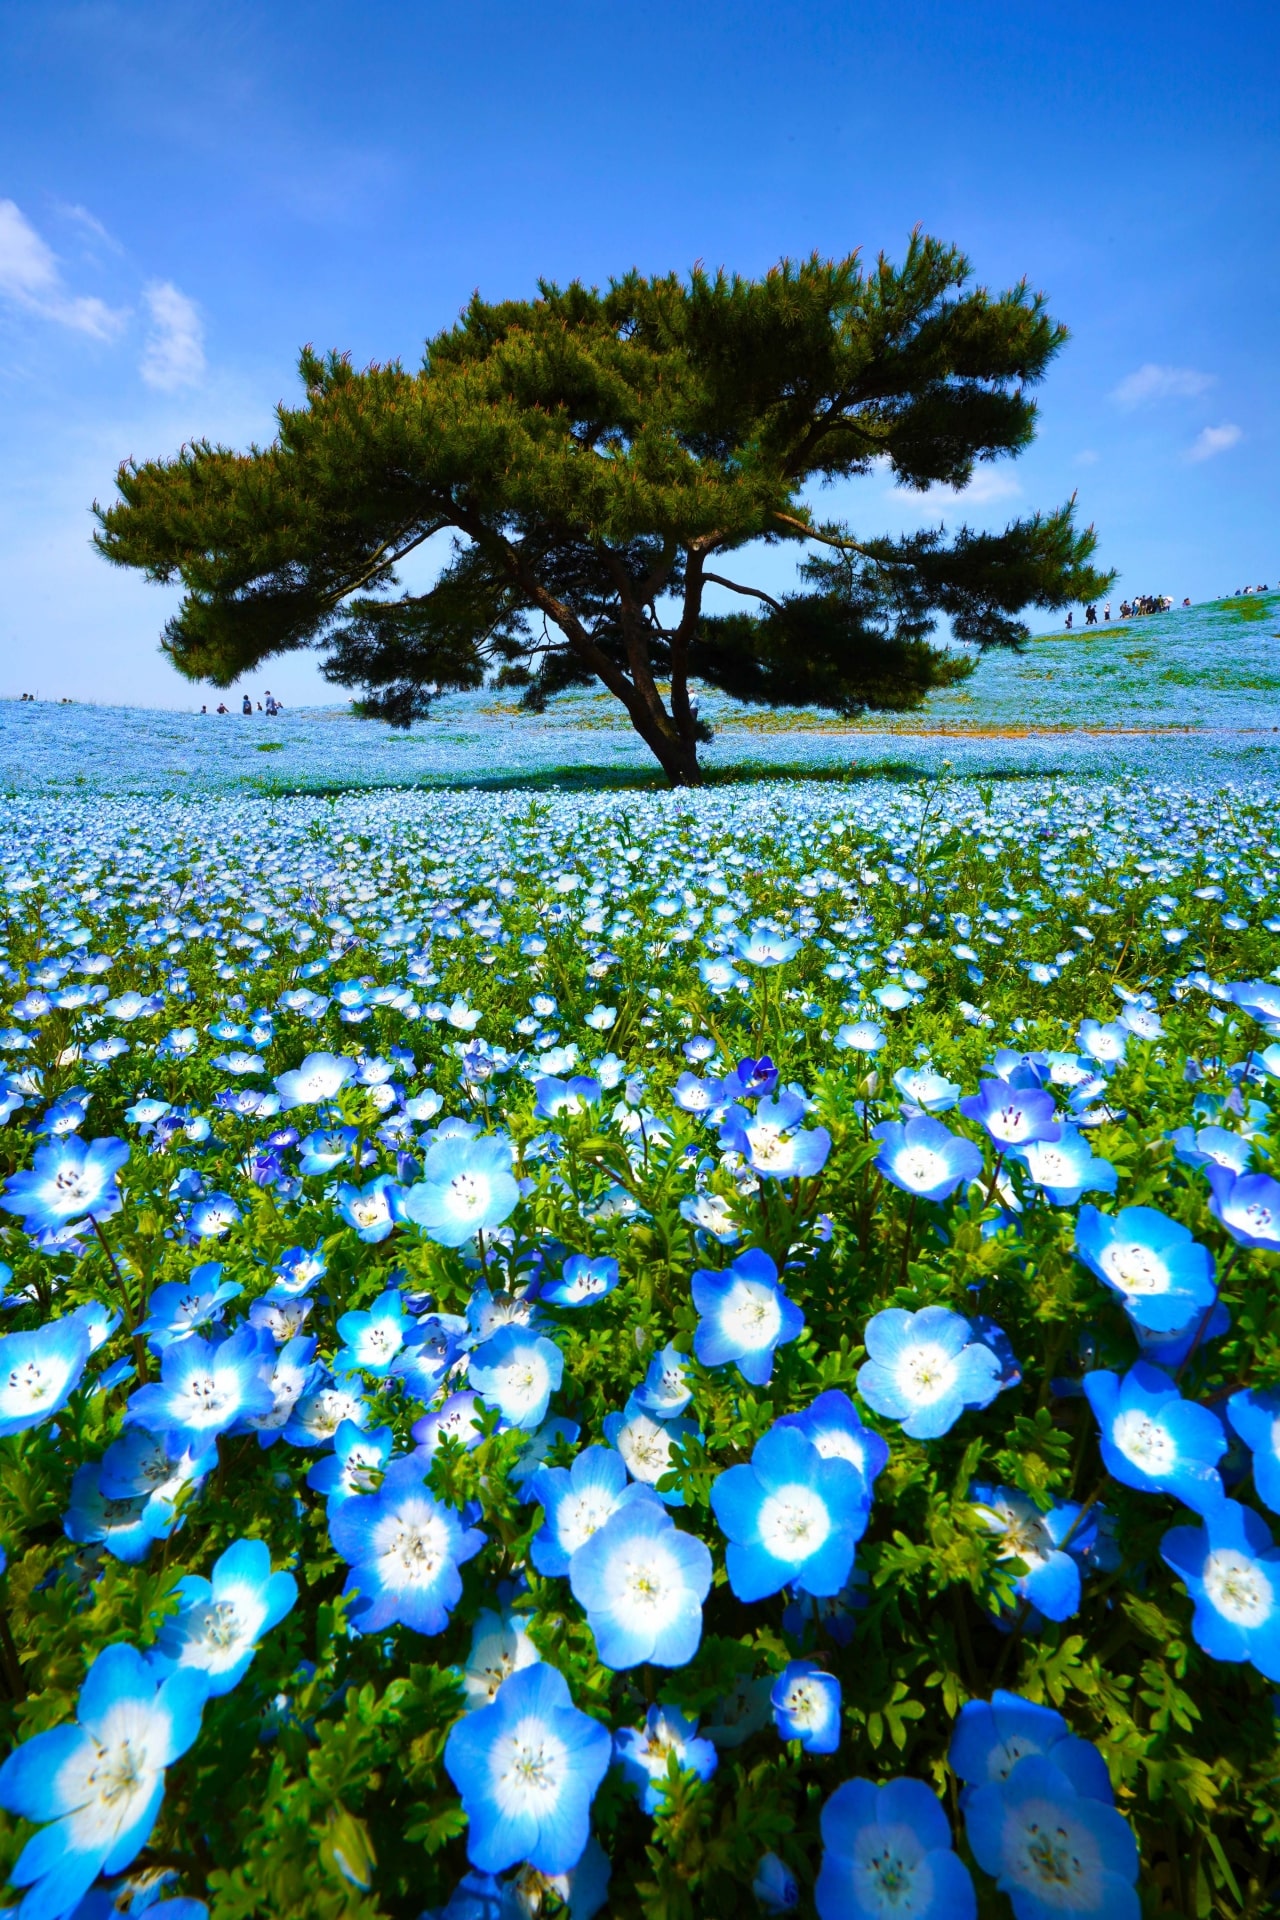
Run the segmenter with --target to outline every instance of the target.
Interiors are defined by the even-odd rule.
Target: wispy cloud
[[[1242,429],[1235,423],[1225,423],[1219,426],[1204,428],[1183,457],[1190,462],[1199,462],[1213,457],[1230,449],[1243,438]]]
[[[1110,397],[1121,407],[1128,409],[1167,399],[1199,397],[1217,383],[1215,375],[1188,368],[1146,363],[1119,383]]]
[[[888,496],[899,509],[910,507],[927,516],[947,508],[980,508],[1016,498],[1021,492],[1021,487],[1013,475],[985,464],[979,466],[968,485],[960,489],[936,483],[920,493],[895,486]]]
[[[117,336],[127,318],[127,313],[113,309],[95,297],[74,296],[66,289],[56,256],[11,199],[0,200],[0,297],[30,312],[101,340]]]
[[[1100,456],[1095,449],[1083,449],[1075,457],[1075,465],[1088,467],[1097,464]]]
[[[55,211],[63,219],[72,223],[104,245],[113,253],[121,256],[124,252],[122,245],[100,220],[82,205],[56,202]]]
[[[150,283],[144,290],[144,298],[150,311],[152,323],[140,367],[142,377],[148,385],[161,391],[173,391],[200,383],[206,367],[201,318],[196,304],[169,281]]]

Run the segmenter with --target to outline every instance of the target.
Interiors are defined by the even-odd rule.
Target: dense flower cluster
[[[0,843],[8,916],[0,973],[0,1547],[0,1848],[23,1920],[518,1916],[772,1912],[1133,1916],[1166,1891],[1179,1912],[1263,1913],[1277,1897],[1280,1514],[1280,1188],[1271,1140],[1280,1071],[1280,856],[1265,809],[1148,787],[980,793],[946,784],[885,799],[798,788],[653,801],[353,801],[13,819]]]

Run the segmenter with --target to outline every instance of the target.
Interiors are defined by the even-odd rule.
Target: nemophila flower
[[[241,1217],[240,1209],[232,1197],[226,1193],[216,1192],[199,1199],[187,1217],[187,1236],[194,1242],[202,1239],[223,1237]]]
[[[1060,1125],[1049,1136],[1013,1150],[1013,1156],[1023,1164],[1031,1180],[1055,1206],[1075,1206],[1085,1192],[1115,1193],[1118,1174],[1111,1163],[1094,1155],[1087,1141],[1072,1126]]]
[[[1280,1388],[1267,1390],[1242,1390],[1232,1394],[1227,1403],[1227,1415],[1232,1427],[1251,1452],[1254,1483],[1259,1497],[1274,1512],[1280,1512]]]
[[[851,1400],[841,1389],[830,1389],[818,1395],[807,1409],[781,1417],[776,1424],[781,1427],[794,1427],[806,1436],[823,1458],[841,1458],[851,1463],[862,1477],[866,1502],[870,1503],[875,1480],[889,1459],[889,1446],[883,1437],[863,1425]]]
[[[369,1419],[369,1408],[362,1394],[352,1384],[336,1385],[325,1374],[301,1396],[283,1430],[282,1437],[288,1445],[306,1448],[331,1446],[342,1423],[347,1420],[363,1428]]]
[[[67,1314],[30,1332],[15,1333],[0,1338],[0,1438],[38,1425],[62,1409],[80,1382],[94,1343],[89,1325],[78,1314]]]
[[[243,1288],[239,1283],[222,1281],[222,1264],[211,1261],[194,1267],[187,1281],[166,1283],[153,1289],[149,1301],[150,1314],[137,1328],[138,1333],[149,1338],[154,1349],[160,1351],[196,1332],[205,1330],[222,1320],[226,1303],[242,1294]]]
[[[719,1272],[702,1269],[693,1272],[691,1283],[692,1301],[701,1317],[693,1339],[697,1361],[709,1368],[735,1363],[744,1379],[754,1386],[765,1386],[771,1378],[775,1348],[796,1338],[804,1328],[804,1315],[780,1287],[776,1264],[764,1250],[753,1248],[740,1255],[727,1269]]]
[[[931,1114],[946,1111],[955,1106],[961,1094],[961,1088],[931,1067],[925,1066],[916,1068],[906,1067],[900,1069],[893,1075],[893,1083],[902,1097],[906,1107],[913,1115],[917,1112]]]
[[[1126,1044],[1131,1030],[1121,1021],[1103,1023],[1091,1018],[1087,1018],[1082,1021],[1077,1037],[1080,1050],[1108,1071],[1124,1063]]]
[[[270,1413],[274,1402],[270,1381],[276,1358],[274,1344],[268,1335],[244,1325],[223,1342],[213,1343],[194,1335],[164,1350],[160,1381],[138,1388],[131,1397],[125,1415],[126,1424],[139,1425],[153,1432],[172,1432],[185,1436],[194,1449],[248,1417]]]
[[[810,1178],[824,1167],[830,1151],[830,1135],[824,1127],[805,1129],[800,1125],[807,1111],[805,1100],[789,1089],[784,1089],[775,1099],[759,1099],[754,1115],[739,1105],[729,1108],[720,1136],[722,1146],[741,1153],[754,1172],[773,1179]]]
[[[556,1343],[528,1326],[506,1325],[470,1355],[468,1381],[498,1411],[506,1424],[531,1430],[539,1427],[547,1411],[550,1396],[561,1384],[565,1358]]]
[[[861,1473],[845,1459],[823,1457],[809,1440],[793,1428],[775,1426],[756,1443],[750,1463],[732,1466],[718,1476],[711,1489],[711,1507],[727,1540],[726,1565],[734,1595],[747,1602],[765,1598],[789,1586],[817,1596],[834,1594],[844,1585],[852,1570],[855,1547],[866,1527],[868,1514]]]
[[[779,1734],[783,1740],[797,1740],[804,1751],[822,1754],[835,1752],[839,1746],[841,1726],[841,1688],[838,1680],[811,1661],[801,1660],[789,1663],[774,1684],[770,1697]]]
[[[591,1446],[578,1453],[569,1468],[539,1467],[526,1482],[526,1497],[542,1506],[545,1520],[530,1544],[530,1557],[535,1568],[545,1576],[567,1575],[573,1556],[625,1505],[654,1498],[649,1488],[638,1482],[630,1484],[622,1457],[610,1447]]]
[[[516,1671],[504,1682],[492,1704],[461,1717],[450,1730],[444,1753],[445,1766],[461,1797],[468,1820],[468,1858],[483,1870],[497,1874],[524,1860],[542,1873],[564,1873],[575,1866],[588,1844],[591,1802],[610,1764],[612,1744],[607,1728],[573,1706],[567,1683],[556,1669],[540,1662]]]
[[[546,1464],[549,1454],[558,1444],[571,1446],[578,1440],[581,1430],[579,1424],[559,1416],[552,1416],[524,1440],[514,1461],[508,1469],[507,1477],[512,1487],[521,1488]]]
[[[362,1188],[346,1183],[338,1185],[334,1198],[337,1210],[344,1221],[356,1230],[361,1240],[370,1244],[378,1244],[387,1238],[403,1215],[403,1191],[390,1174],[379,1174]]]
[[[358,1597],[349,1617],[352,1626],[361,1633],[376,1633],[397,1621],[427,1636],[442,1631],[463,1590],[459,1566],[481,1549],[485,1536],[462,1522],[453,1510],[436,1499],[424,1486],[424,1463],[411,1455],[389,1461],[376,1494],[354,1495],[332,1508],[328,1520],[333,1547],[351,1567],[343,1593]]]
[[[261,1638],[285,1617],[297,1600],[297,1584],[288,1571],[271,1572],[271,1552],[263,1540],[241,1539],[229,1546],[216,1561],[209,1579],[187,1576],[178,1582],[179,1612],[164,1621],[156,1645],[161,1664],[204,1674],[211,1698],[234,1690],[247,1671]]]
[[[294,1298],[276,1297],[269,1293],[252,1302],[248,1314],[249,1324],[267,1331],[277,1346],[282,1346],[301,1332],[316,1303],[313,1299],[303,1296]]]
[[[324,1376],[323,1368],[315,1358],[317,1342],[311,1337],[297,1336],[286,1341],[275,1355],[268,1382],[272,1398],[271,1408],[264,1414],[249,1414],[244,1417],[244,1427],[256,1433],[260,1447],[268,1448],[284,1435],[304,1397],[316,1387]]]
[[[1226,992],[1234,1003],[1269,1029],[1280,1022],[1280,986],[1274,981],[1253,980],[1244,982],[1233,983],[1226,988]]]
[[[727,1198],[723,1195],[704,1192],[686,1196],[680,1200],[679,1209],[681,1217],[703,1233],[711,1236],[724,1246],[734,1244],[742,1236]]]
[[[420,1456],[429,1463],[445,1441],[460,1444],[469,1451],[480,1444],[483,1436],[481,1427],[484,1411],[479,1395],[474,1392],[464,1391],[450,1395],[439,1409],[420,1418],[410,1429]]]
[[[1003,1078],[983,1080],[978,1095],[964,1097],[958,1103],[960,1112],[983,1127],[997,1148],[1005,1151],[1051,1137],[1058,1124],[1053,1095],[1039,1087],[1019,1089]]]
[[[898,1422],[909,1437],[929,1440],[947,1432],[965,1409],[987,1407],[1000,1390],[1002,1366],[992,1350],[973,1340],[969,1320],[940,1306],[931,1306],[912,1313],[897,1308],[881,1310],[868,1322],[863,1335],[868,1358],[858,1370],[857,1391],[873,1411]]]
[[[943,1123],[923,1115],[904,1122],[882,1122],[872,1132],[880,1145],[875,1167],[891,1184],[913,1195],[931,1201],[945,1201],[959,1186],[977,1178],[983,1169],[983,1155],[974,1143],[951,1132]]]
[[[997,1560],[1022,1562],[1028,1571],[1013,1578],[1014,1593],[1048,1620],[1063,1621],[1079,1610],[1081,1583],[1079,1563],[1062,1545],[1069,1539],[1083,1547],[1079,1529],[1080,1505],[1056,1502],[1048,1512],[1042,1512],[1026,1494],[1011,1488],[975,1484],[969,1491],[978,1518],[997,1539]]]
[[[873,1054],[881,1050],[887,1043],[886,1035],[874,1021],[860,1020],[843,1024],[834,1032],[833,1045],[839,1050],[845,1050],[868,1054]]]
[[[484,1609],[476,1616],[470,1649],[461,1672],[467,1708],[473,1710],[490,1704],[507,1678],[513,1673],[536,1663],[540,1657],[527,1631],[527,1617],[505,1608],[501,1611]]]
[[[191,1454],[169,1435],[151,1436],[132,1428],[111,1446],[101,1462],[84,1462],[73,1476],[68,1508],[62,1523],[67,1538],[81,1544],[98,1544],[125,1564],[138,1564],[146,1558],[154,1541],[167,1536],[175,1524],[177,1500],[184,1487],[197,1485],[216,1462],[215,1453]]]
[[[1246,1174],[1236,1177],[1227,1168],[1211,1165],[1207,1170],[1211,1193],[1209,1208],[1235,1242],[1241,1246],[1271,1251],[1280,1250],[1280,1182],[1261,1174]]]
[[[879,1786],[862,1777],[843,1782],[826,1801],[821,1816],[823,1855],[813,1897],[820,1920],[880,1920],[883,1916],[899,1914],[912,1920],[976,1920],[977,1904],[970,1873],[953,1851],[949,1822],[934,1792],[920,1780],[902,1777]]]
[[[1134,1836],[1123,1816],[1103,1800],[1079,1792],[1069,1777],[1044,1753],[1030,1753],[1013,1767],[1006,1778],[976,1787],[967,1800],[965,1815],[968,1842],[978,1864],[1010,1899],[1015,1920],[1059,1920],[1062,1914],[1093,1916],[1095,1920],[1139,1920],[1140,1904],[1135,1888],[1139,1863]]]
[[[328,1174],[347,1160],[358,1137],[358,1129],[352,1125],[313,1131],[299,1142],[299,1172],[306,1177]]]
[[[1124,1208],[1115,1214],[1105,1214],[1086,1203],[1077,1217],[1075,1248],[1078,1255],[1103,1283],[1121,1295],[1127,1313],[1153,1331],[1176,1331],[1204,1313],[1214,1302],[1213,1260],[1208,1250],[1194,1241],[1189,1230],[1156,1209],[1144,1206]]]
[[[1250,1141],[1239,1134],[1214,1125],[1196,1130],[1193,1126],[1185,1126],[1171,1132],[1168,1136],[1180,1163],[1199,1169],[1212,1165],[1220,1166],[1237,1175],[1246,1173],[1252,1160],[1252,1146]]]
[[[70,1913],[101,1873],[118,1873],[130,1864],[150,1836],[164,1796],[165,1769],[189,1749],[198,1734],[207,1692],[206,1677],[192,1670],[177,1671],[161,1683],[134,1647],[117,1643],[104,1649],[93,1662],[80,1692],[76,1721],[35,1735],[12,1752],[0,1768],[0,1806],[43,1827],[27,1843],[9,1876],[14,1885],[31,1889],[22,1905],[34,1920],[59,1920]]]
[[[520,1193],[512,1172],[512,1146],[504,1135],[482,1135],[472,1139],[449,1136],[438,1138],[425,1156],[422,1179],[409,1188],[404,1201],[405,1212],[435,1243],[457,1248],[480,1231],[489,1232],[502,1225],[516,1205]]]
[[[747,977],[741,974],[730,960],[717,957],[709,957],[698,960],[697,969],[700,980],[715,996],[720,997],[735,988],[746,988],[749,984]]]
[[[1105,1762],[1093,1744],[1072,1734],[1064,1717],[1052,1708],[1036,1704],[1016,1694],[996,1688],[989,1701],[974,1699],[963,1704],[956,1719],[947,1762],[969,1789],[1007,1779],[1015,1766],[1029,1754],[1044,1754],[1071,1781],[1078,1793],[1112,1805],[1114,1796]],[[962,1806],[967,1804],[970,1793],[962,1795]]]
[[[768,968],[783,964],[798,953],[803,943],[799,937],[786,935],[777,927],[767,922],[753,922],[749,932],[736,934],[733,946],[734,955],[739,961],[755,967]]]
[[[307,1475],[307,1486],[325,1495],[331,1508],[354,1495],[375,1492],[392,1450],[392,1428],[384,1426],[366,1432],[348,1419],[339,1425],[334,1437],[334,1450],[310,1468]]]
[[[545,1075],[535,1082],[535,1113],[542,1118],[576,1117],[586,1113],[601,1101],[602,1091],[599,1081],[589,1076],[579,1075],[566,1080]]]
[[[327,1259],[322,1250],[295,1247],[287,1250],[277,1262],[273,1272],[277,1276],[270,1290],[271,1294],[299,1295],[308,1291],[327,1270]]]
[[[0,1207],[21,1217],[28,1233],[61,1228],[84,1219],[104,1220],[117,1212],[122,1204],[116,1177],[129,1159],[129,1143],[108,1137],[87,1144],[73,1133],[55,1139],[36,1150],[31,1168],[11,1175],[0,1194]]]
[[[561,1278],[541,1288],[541,1298],[548,1303],[565,1307],[579,1307],[591,1304],[609,1294],[618,1284],[619,1270],[618,1261],[610,1256],[573,1254],[565,1260]]]
[[[1200,1514],[1217,1504],[1224,1494],[1216,1464],[1229,1445],[1218,1415],[1209,1408],[1184,1400],[1166,1372],[1141,1360],[1121,1379],[1114,1373],[1099,1369],[1085,1373],[1082,1386],[1098,1421],[1100,1450],[1105,1469],[1120,1483],[1145,1491],[1169,1494]]]
[[[285,1109],[318,1104],[332,1100],[356,1075],[355,1060],[327,1052],[316,1052],[306,1056],[299,1066],[276,1077],[274,1083]]]
[[[666,1509],[655,1500],[633,1500],[622,1505],[569,1557],[569,1579],[574,1596],[585,1609],[602,1665],[621,1671],[648,1661],[668,1668],[686,1665],[696,1651],[702,1636],[702,1606],[711,1585],[712,1561],[708,1549],[698,1537],[677,1529]]]
[[[608,1444],[616,1449],[634,1479],[652,1489],[663,1503],[669,1506],[684,1505],[684,1497],[678,1487],[660,1489],[659,1482],[676,1468],[674,1447],[697,1430],[693,1422],[684,1418],[658,1419],[629,1402],[626,1409],[608,1414],[603,1422],[603,1437]]]
[[[674,1707],[650,1706],[642,1729],[622,1729],[614,1735],[613,1753],[627,1782],[636,1790],[643,1812],[653,1815],[661,1810],[673,1760],[677,1768],[694,1773],[698,1779],[709,1779],[718,1766],[718,1752],[711,1740],[697,1735],[698,1720],[689,1720]]]
[[[1194,1350],[1202,1351],[1214,1340],[1221,1338],[1231,1327],[1231,1315],[1222,1301],[1218,1299],[1206,1315],[1198,1315],[1173,1334],[1163,1333],[1144,1327],[1141,1322],[1131,1316],[1131,1327],[1144,1359],[1167,1371],[1178,1371]]]
[[[393,1362],[415,1329],[415,1322],[405,1311],[404,1298],[398,1287],[391,1287],[383,1291],[368,1309],[349,1311],[338,1318],[336,1331],[344,1345],[332,1362],[335,1375],[360,1370],[381,1378],[386,1376]]]
[[[686,1371],[688,1359],[669,1343],[651,1360],[643,1382],[630,1396],[630,1404],[660,1420],[670,1420],[682,1414],[693,1398]]]
[[[1267,1679],[1280,1682],[1280,1554],[1265,1522],[1256,1512],[1226,1498],[1205,1514],[1201,1527],[1174,1527],[1163,1536],[1161,1556],[1185,1585],[1194,1603],[1192,1630],[1197,1642],[1212,1658],[1226,1662],[1250,1661]]]

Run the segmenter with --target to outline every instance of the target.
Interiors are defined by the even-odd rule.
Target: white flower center
[[[726,1333],[742,1347],[752,1351],[767,1348],[776,1343],[781,1327],[781,1307],[777,1291],[759,1282],[738,1280],[728,1295],[721,1311],[722,1324]]]
[[[1107,1276],[1124,1292],[1141,1295],[1154,1295],[1169,1290],[1170,1277],[1167,1266],[1153,1250],[1138,1243],[1112,1243],[1101,1254],[1101,1264]]]
[[[957,1370],[956,1357],[937,1343],[925,1341],[907,1348],[898,1359],[896,1366],[896,1379],[899,1389],[906,1398],[921,1406],[933,1404],[953,1389]]]
[[[1135,1408],[1121,1414],[1115,1423],[1112,1435],[1113,1442],[1125,1457],[1144,1472],[1154,1477],[1166,1474],[1176,1465],[1178,1455],[1177,1446],[1167,1429],[1148,1415]]]
[[[431,1586],[448,1556],[448,1529],[439,1515],[432,1512],[423,1501],[414,1500],[379,1522],[375,1530],[374,1541],[380,1576],[387,1587],[393,1590]]]
[[[1234,1624],[1248,1628],[1259,1626],[1271,1617],[1275,1606],[1275,1596],[1270,1580],[1261,1566],[1235,1549],[1225,1548],[1212,1551],[1207,1558],[1202,1576],[1207,1597],[1216,1610]]]
[[[761,1542],[774,1558],[793,1564],[806,1560],[821,1548],[833,1528],[827,1506],[815,1490],[804,1484],[794,1484],[769,1493],[759,1511],[758,1528]]]
[[[569,1772],[567,1749],[542,1720],[532,1714],[521,1720],[493,1747],[490,1764],[494,1798],[501,1812],[509,1817],[546,1816],[556,1809]]]
[[[616,1508],[618,1497],[602,1489],[593,1489],[586,1493],[569,1495],[560,1505],[557,1529],[561,1546],[571,1555],[606,1522]]]
[[[485,1211],[489,1200],[489,1184],[486,1178],[469,1173],[458,1173],[449,1183],[447,1191],[451,1208],[458,1216],[469,1219]]]
[[[923,1190],[935,1186],[947,1177],[948,1169],[944,1156],[935,1149],[917,1145],[905,1149],[896,1157],[894,1170],[910,1189]]]

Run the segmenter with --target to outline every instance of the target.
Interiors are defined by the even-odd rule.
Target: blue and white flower
[[[329,1527],[334,1548],[351,1566],[344,1592],[357,1600],[348,1618],[356,1631],[373,1634],[398,1621],[427,1636],[442,1631],[463,1590],[459,1566],[481,1549],[485,1535],[463,1524],[456,1513],[425,1488],[422,1461],[408,1456],[389,1461],[377,1493],[350,1496],[330,1510]]]
[[[965,1409],[987,1407],[1001,1389],[1001,1361],[989,1348],[973,1340],[969,1321],[945,1308],[933,1305],[913,1313],[897,1308],[884,1309],[869,1320],[863,1336],[869,1359],[858,1369],[857,1384],[862,1399],[877,1413],[901,1423],[904,1434],[926,1440],[946,1433]]]
[[[950,1197],[958,1187],[976,1178],[982,1172],[983,1156],[976,1144],[955,1134],[942,1123],[925,1115],[902,1122],[882,1122],[872,1132],[881,1145],[875,1164],[882,1176],[896,1187],[916,1197],[937,1203]]]
[[[1260,1515],[1232,1500],[1225,1499],[1205,1514],[1201,1527],[1174,1527],[1163,1536],[1161,1556],[1185,1585],[1194,1603],[1192,1630],[1197,1643],[1213,1658],[1225,1662],[1249,1662],[1270,1681],[1280,1682],[1280,1552]]]
[[[247,1671],[262,1637],[282,1620],[297,1602],[297,1584],[288,1571],[272,1572],[270,1550],[262,1540],[242,1539],[226,1549],[215,1564],[209,1579],[187,1576],[178,1582],[179,1612],[164,1622],[156,1645],[160,1661],[171,1669],[196,1670],[205,1676],[211,1698],[233,1691]]]
[[[528,1326],[508,1323],[471,1353],[468,1372],[469,1382],[500,1414],[505,1424],[532,1430],[540,1426],[546,1415],[551,1394],[561,1385],[565,1358],[556,1343]]]
[[[472,1139],[448,1135],[437,1139],[426,1154],[421,1180],[409,1188],[403,1210],[434,1242],[449,1247],[459,1247],[479,1233],[493,1231],[509,1217],[519,1198],[519,1190],[512,1173],[513,1149],[505,1135],[482,1135]]]
[[[953,1851],[949,1823],[936,1795],[920,1780],[902,1777],[879,1786],[864,1777],[843,1782],[825,1803],[821,1817],[823,1856],[813,1897],[820,1920],[877,1920],[898,1913],[913,1920],[976,1920],[977,1904],[970,1873]]]
[[[755,1247],[743,1253],[723,1272],[701,1269],[693,1272],[691,1284],[693,1303],[701,1317],[694,1338],[694,1352],[701,1365],[711,1368],[733,1363],[750,1384],[761,1387],[770,1381],[776,1347],[794,1340],[804,1328],[804,1315],[781,1288],[776,1265],[766,1252]]]
[[[1082,1386],[1099,1423],[1101,1452],[1104,1466],[1117,1481],[1143,1491],[1168,1494],[1202,1514],[1222,1500],[1224,1487],[1216,1464],[1229,1445],[1220,1420],[1213,1410],[1182,1399],[1177,1387],[1161,1369],[1140,1361],[1123,1378],[1102,1369],[1085,1373]]]
[[[591,1802],[610,1764],[613,1745],[606,1727],[573,1706],[567,1683],[556,1669],[539,1661],[510,1675],[491,1704],[465,1715],[453,1724],[443,1758],[468,1816],[467,1856],[480,1869],[495,1874],[524,1861],[545,1875],[569,1872],[583,1855],[589,1836]]]
[[[839,1746],[841,1729],[841,1688],[838,1679],[808,1660],[791,1661],[776,1680],[770,1696],[776,1725],[781,1739],[798,1741],[804,1751],[822,1754],[834,1753]]]
[[[665,1507],[650,1497],[622,1504],[569,1558],[569,1579],[574,1596],[587,1613],[602,1664],[615,1670],[628,1669],[647,1661],[666,1667],[684,1666],[696,1651],[702,1636],[702,1604],[711,1586],[712,1557],[701,1539],[677,1529]]]
[[[1153,1331],[1175,1332],[1211,1308],[1215,1297],[1212,1255],[1193,1239],[1188,1229],[1152,1207],[1128,1207],[1106,1215],[1087,1203],[1077,1217],[1075,1248],[1080,1258],[1105,1285],[1120,1295],[1129,1315]]]
[[[865,1530],[868,1516],[862,1474],[844,1458],[824,1458],[802,1432],[776,1425],[757,1442],[750,1462],[732,1466],[719,1475],[711,1487],[711,1507],[728,1541],[726,1565],[733,1593],[743,1601],[761,1600],[789,1586],[819,1597],[841,1590],[852,1571],[856,1543]]]
[[[642,1729],[621,1729],[613,1738],[614,1755],[626,1780],[636,1789],[643,1812],[653,1815],[661,1810],[672,1767],[693,1773],[698,1779],[709,1779],[718,1766],[718,1753],[712,1741],[697,1734],[698,1720],[689,1720],[674,1707],[650,1706]]]
[[[161,1684],[136,1648],[115,1643],[98,1654],[81,1688],[76,1721],[39,1733],[15,1749],[0,1768],[0,1807],[43,1827],[27,1842],[10,1876],[15,1885],[31,1889],[22,1905],[37,1920],[58,1920],[71,1912],[102,1872],[119,1872],[129,1865],[150,1837],[164,1794],[166,1768],[187,1751],[197,1736],[207,1693],[206,1676],[191,1669],[174,1672]]]
[[[966,1802],[966,1835],[977,1863],[1009,1897],[1016,1920],[1058,1920],[1066,1912],[1096,1920],[1139,1920],[1140,1904],[1135,1890],[1139,1861],[1133,1834],[1123,1817],[1105,1801],[1081,1792],[1046,1754],[1032,1752],[1015,1764],[1007,1777],[976,1787]]]

